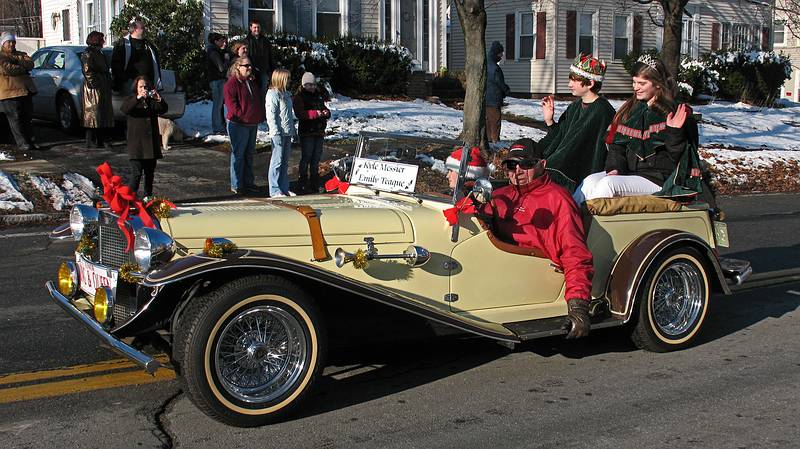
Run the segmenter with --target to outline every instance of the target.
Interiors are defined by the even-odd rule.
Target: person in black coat
[[[161,138],[159,134],[158,116],[166,113],[168,106],[145,76],[138,76],[133,83],[133,93],[124,99],[121,109],[128,117],[127,122],[127,149],[131,166],[131,175],[128,185],[133,192],[138,192],[140,182],[143,174],[145,179],[144,192],[144,198],[152,197],[154,176],[157,160],[163,157],[161,151]]]
[[[254,67],[254,74],[259,83],[262,90],[266,91],[269,86],[269,81],[275,68],[271,53],[272,49],[271,43],[265,36],[261,34],[262,29],[258,19],[251,19],[249,27],[250,32],[245,39],[248,49],[248,55]]]

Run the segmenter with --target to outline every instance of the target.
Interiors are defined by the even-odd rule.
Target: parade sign
[[[419,166],[394,162],[360,158],[354,158],[354,166],[350,181],[353,184],[363,185],[377,190],[395,192],[413,193],[414,191]]]

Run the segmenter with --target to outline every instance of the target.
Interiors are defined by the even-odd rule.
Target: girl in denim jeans
[[[301,157],[299,165],[299,177],[298,184],[300,189],[307,193],[318,193],[319,185],[318,167],[322,151],[327,120],[330,116],[330,111],[325,105],[324,99],[317,89],[316,79],[313,73],[305,72],[302,77],[301,88],[294,98],[293,103],[294,111],[299,120],[299,136],[301,147]]]
[[[282,69],[277,69],[272,72],[271,84],[266,96],[266,116],[269,129],[269,134],[272,140],[272,154],[270,162],[268,175],[269,193],[271,197],[294,196],[295,194],[289,190],[288,167],[292,138],[297,135],[295,124],[296,118],[293,111],[292,98],[287,89],[290,74],[288,70]]]

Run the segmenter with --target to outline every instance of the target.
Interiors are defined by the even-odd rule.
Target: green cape
[[[549,172],[553,181],[573,192],[586,175],[604,170],[607,151],[604,140],[609,126],[616,111],[604,97],[600,97],[584,109],[580,98],[572,103],[553,126],[549,127],[547,135],[537,143],[543,148]]]

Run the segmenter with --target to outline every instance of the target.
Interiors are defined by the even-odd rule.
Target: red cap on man
[[[475,179],[488,176],[489,172],[489,168],[487,162],[482,156],[478,147],[473,147],[469,153],[469,160],[465,176],[468,179]],[[459,171],[463,148],[458,148],[448,157],[445,163],[447,169],[457,172]]]

